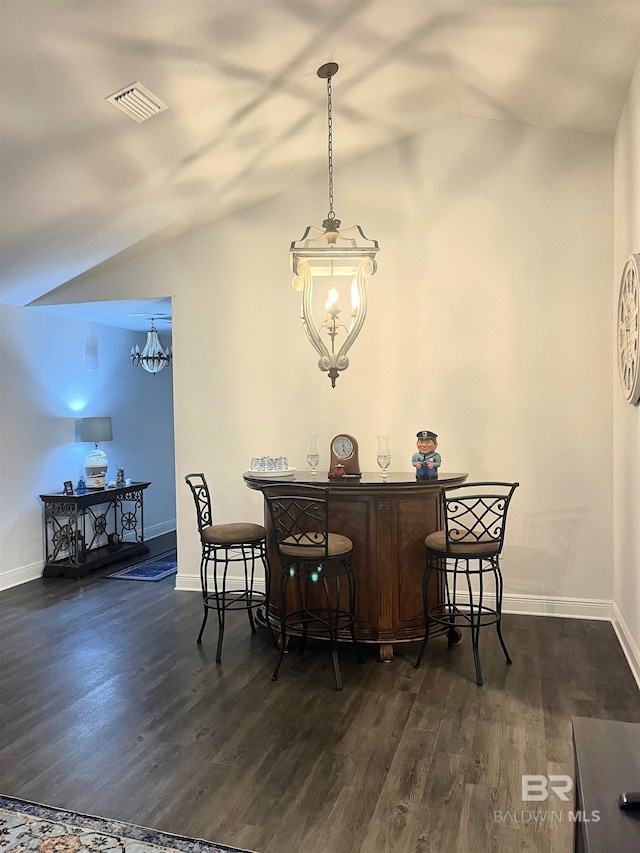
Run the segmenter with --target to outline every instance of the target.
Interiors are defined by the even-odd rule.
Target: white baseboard
[[[44,561],[29,565],[16,568],[0,574],[0,591],[14,587],[33,580],[42,576],[44,565]]]
[[[612,602],[607,600],[541,596],[528,594],[527,595],[509,594],[505,593],[503,597],[503,612],[516,614],[550,616],[570,618],[602,620],[611,621],[612,617]]]
[[[176,576],[175,590],[182,591],[188,591],[201,593],[201,587],[199,575],[180,573],[180,570]],[[227,574],[227,587],[231,589],[232,587],[243,588],[245,583],[244,575],[235,575]],[[255,578],[254,585],[256,591],[265,592],[265,583],[261,574]]]
[[[146,541],[176,530],[176,519],[164,522],[149,527],[145,527],[144,532],[145,541]],[[127,531],[123,537],[123,541],[128,542],[136,541],[136,531]]]
[[[172,519],[149,527],[145,527],[144,533],[145,541],[172,532],[176,531],[176,520]]]
[[[541,596],[530,594],[514,594],[504,593],[502,609],[503,613],[525,615],[544,616],[612,621],[612,602],[605,600]],[[484,598],[487,605],[491,607],[495,605],[495,595],[485,593]],[[457,600],[463,605],[468,603],[468,596],[459,590]]]
[[[175,585],[174,589],[178,591],[188,591],[201,593],[201,587],[199,575],[187,574],[181,573],[178,566],[178,572],[176,576]]]
[[[640,690],[640,650],[631,634],[621,613],[616,603],[613,602],[612,624],[635,679]]]

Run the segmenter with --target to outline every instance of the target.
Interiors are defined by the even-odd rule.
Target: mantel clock
[[[344,434],[339,434],[331,440],[330,450],[330,466],[328,475],[330,479],[338,479],[342,477],[360,477],[361,473],[359,464],[358,451],[358,444],[356,440],[352,435]]]

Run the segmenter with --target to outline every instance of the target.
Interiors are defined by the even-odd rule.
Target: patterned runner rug
[[[165,554],[152,558],[138,564],[126,568],[108,575],[109,578],[144,581],[158,581],[177,573],[177,556],[175,550]]]
[[[114,820],[99,818],[0,795],[0,847],[4,853],[26,851],[40,851],[44,853],[119,853],[162,853],[166,851],[180,851],[184,853],[253,853],[248,851],[203,840],[179,836]]]

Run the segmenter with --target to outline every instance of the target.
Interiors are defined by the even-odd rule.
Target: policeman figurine
[[[428,430],[422,430],[417,433],[417,452],[412,455],[412,464],[416,469],[416,479],[436,479],[438,475],[438,469],[441,464],[441,459],[440,454],[436,452],[437,444],[437,434]]]

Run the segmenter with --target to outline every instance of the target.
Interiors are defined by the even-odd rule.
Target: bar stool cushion
[[[425,539],[425,545],[429,550],[444,554],[463,557],[473,555],[473,556],[484,557],[492,556],[499,552],[500,545],[500,540],[497,541],[492,539],[485,542],[481,541],[467,542],[457,542],[449,540],[447,547],[446,534],[444,530],[440,530],[428,535]]]
[[[203,543],[215,545],[246,544],[260,541],[266,539],[266,531],[264,527],[257,524],[245,522],[238,523],[218,524],[209,526],[204,528],[201,533],[201,539]]]
[[[315,532],[310,532],[300,536],[290,536],[280,544],[280,553],[290,556],[297,556],[303,559],[323,558],[325,553],[323,534]],[[352,550],[353,544],[350,539],[340,534],[328,533],[328,554],[329,558],[346,554]],[[312,545],[313,540],[320,543],[317,548]]]

